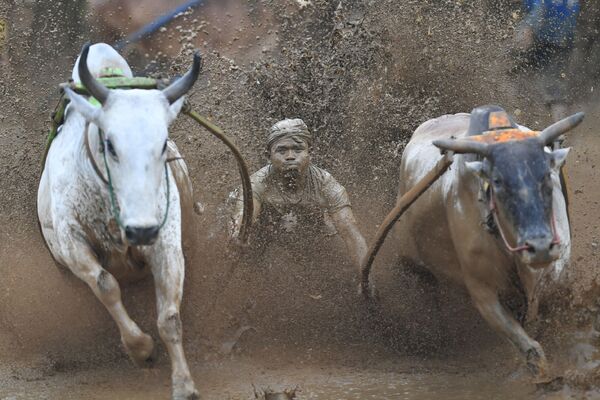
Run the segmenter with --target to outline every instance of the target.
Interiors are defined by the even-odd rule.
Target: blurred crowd
[[[515,31],[513,52],[516,60],[515,66],[517,71],[532,72],[538,91],[554,120],[558,120],[567,116],[573,104],[583,101],[593,93],[599,55],[598,40],[599,5],[595,1],[563,0],[522,0],[522,18]]]

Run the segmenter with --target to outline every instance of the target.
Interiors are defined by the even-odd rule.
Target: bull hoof
[[[527,367],[530,372],[535,376],[535,379],[539,379],[541,380],[545,379],[547,371],[547,364],[545,356],[541,348],[539,349],[532,348],[527,351],[526,358]]]
[[[152,368],[158,357],[158,353],[151,337],[146,334],[144,334],[134,341],[130,341],[125,344],[126,351],[131,359],[138,368]]]
[[[174,400],[199,400],[201,399],[199,393],[195,389],[192,393],[186,394],[174,394],[172,398]]]
[[[199,393],[194,386],[193,380],[189,379],[179,385],[174,385],[172,400],[201,400]]]
[[[546,377],[535,378],[533,383],[535,384],[537,390],[541,392],[555,392],[559,391],[564,387],[565,383],[564,378],[560,376],[554,377],[544,376]]]

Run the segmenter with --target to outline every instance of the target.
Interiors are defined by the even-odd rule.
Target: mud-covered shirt
[[[344,187],[336,181],[330,173],[313,165],[309,166],[305,183],[302,189],[297,192],[292,193],[282,190],[276,181],[273,166],[269,164],[252,175],[251,180],[254,202],[260,203],[260,215],[253,216],[261,230],[265,229],[282,233],[295,231],[297,227],[302,227],[302,231],[318,229],[322,231],[326,223],[330,233],[335,231],[329,222],[329,216],[344,208],[351,206],[347,193]],[[241,190],[239,189],[231,194],[236,201],[235,205],[234,218],[241,218],[243,206]]]

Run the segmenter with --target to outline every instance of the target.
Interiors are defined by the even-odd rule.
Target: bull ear
[[[174,102],[169,106],[168,113],[168,124],[171,124],[177,117],[184,103],[185,99],[185,97],[180,97],[179,99]]]
[[[466,169],[478,176],[483,178],[485,177],[484,168],[484,163],[481,161],[473,161],[469,162],[465,162]]]
[[[85,98],[71,90],[68,86],[65,91],[71,102],[72,107],[78,112],[83,115],[85,119],[89,122],[96,123],[94,124],[99,125],[98,122],[102,113],[102,109],[100,107],[96,107],[86,100]]]
[[[557,170],[561,168],[565,161],[568,154],[570,150],[570,148],[564,148],[556,150],[555,150],[550,153],[550,158],[551,166],[552,168]]]

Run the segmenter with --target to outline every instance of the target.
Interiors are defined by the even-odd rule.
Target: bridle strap
[[[85,130],[85,142],[86,152],[90,160],[95,171],[104,183],[108,186],[109,196],[111,204],[111,211],[115,220],[121,229],[126,230],[120,218],[120,212],[115,195],[110,172],[106,156],[106,151],[102,152],[107,179],[104,177],[96,163],[91,150],[88,137],[89,131],[89,123],[87,123]],[[182,157],[174,157],[171,159],[167,159],[164,165],[166,188],[166,209],[162,221],[159,226],[159,230],[166,224],[170,205],[170,187],[168,165],[169,162],[174,161]],[[99,140],[105,150],[107,148],[101,131],[99,128],[98,133]]]
[[[493,191],[490,184],[490,203],[489,201],[490,208],[490,212],[491,212],[496,226],[504,243],[504,244],[508,251],[513,253],[529,249],[530,246],[526,244],[521,246],[514,247],[510,245],[508,241],[500,223],[499,222],[497,214],[497,209],[494,198]]]
[[[108,180],[106,179],[100,170],[96,162],[92,152],[91,149],[89,141],[89,129],[90,125],[89,121],[86,125],[84,132],[84,137],[85,143],[86,153],[91,163],[94,170],[100,179],[107,185],[109,184]]]
[[[490,184],[489,188],[490,194],[489,206],[489,210],[493,217],[495,225],[496,225],[504,244],[508,251],[513,253],[529,249],[531,246],[527,244],[520,246],[513,247],[509,243],[498,219],[498,215],[493,188]],[[552,209],[551,225],[553,236],[552,244],[560,244],[560,239],[557,232],[554,213]]]

